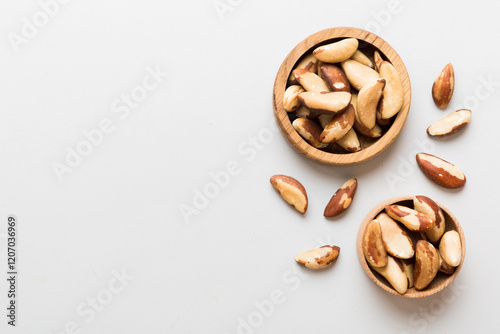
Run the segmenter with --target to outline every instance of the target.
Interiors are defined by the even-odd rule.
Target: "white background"
[[[500,90],[498,3],[491,1],[377,1],[219,1],[229,7],[218,13],[212,0],[192,1],[72,0],[15,50],[8,36],[21,35],[25,22],[41,11],[37,1],[0,1],[0,260],[5,274],[7,215],[15,214],[19,222],[18,327],[6,325],[7,285],[5,279],[0,280],[0,333],[357,333],[453,333],[482,332],[496,324],[500,310],[498,220],[498,134]],[[303,158],[286,143],[273,121],[271,100],[274,78],[283,59],[296,44],[314,32],[334,26],[350,26],[368,29],[384,38],[399,53],[409,71],[412,87],[411,111],[401,135],[382,155],[354,167],[321,166]],[[465,264],[453,285],[438,295],[413,301],[385,293],[369,280],[358,263],[355,244],[358,227],[367,212],[378,203],[394,196],[424,194],[446,205],[460,220],[468,243]],[[460,191],[447,191],[431,183],[416,167],[414,153],[423,150],[418,143],[425,143],[429,151],[458,165],[468,177],[467,185]],[[68,147],[75,149],[85,137],[81,132],[96,129],[103,119],[111,119],[114,129],[70,172],[64,173],[61,183],[53,169],[54,162],[65,164]],[[269,183],[269,176],[283,173],[299,179],[308,190],[310,205],[304,217],[286,205]],[[230,161],[238,162],[238,174],[197,212],[185,220],[179,211],[182,205],[191,206],[196,193],[212,181],[210,174],[224,170]],[[429,139],[425,131],[430,124],[466,104],[473,109],[472,121],[463,132],[447,140]],[[149,67],[169,74],[128,116],[113,112],[113,103],[141,85]],[[327,243],[341,246],[340,258],[333,267],[316,273],[300,267],[293,261],[296,254]],[[321,213],[336,188],[350,177],[358,177],[358,192],[350,209],[338,219],[326,220]],[[456,78],[455,95],[445,112],[434,107],[430,92],[435,77],[448,62],[454,63]],[[257,305],[281,291],[281,302],[259,318]],[[109,292],[117,271],[133,277],[117,293]],[[268,134],[273,130],[273,137],[252,150],[251,137]],[[105,302],[92,318],[89,303],[93,297]],[[250,316],[259,327],[244,327]]]

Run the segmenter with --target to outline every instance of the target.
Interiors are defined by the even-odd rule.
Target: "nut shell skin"
[[[332,64],[325,63],[320,66],[320,76],[326,83],[332,92],[336,92],[340,91],[349,92],[350,94],[351,90],[350,85],[345,74],[340,67]]]
[[[425,232],[429,230],[434,227],[435,221],[429,216],[417,211],[407,207],[400,205],[390,205],[385,208],[386,213],[392,218],[402,223],[409,229],[413,231],[420,232]]]
[[[437,242],[441,237],[444,233],[445,229],[445,219],[444,215],[442,211],[439,207],[433,200],[428,197],[422,195],[413,197],[414,207],[416,210],[425,214],[429,216],[434,219],[435,223],[434,227],[429,230],[425,232],[427,238],[432,242]]]
[[[307,194],[305,189],[301,183],[295,179],[289,176],[283,175],[275,175],[270,178],[270,182],[274,188],[278,191],[281,197],[289,204],[293,206],[298,211],[303,214],[307,211],[308,203],[308,199]]]
[[[422,290],[426,288],[432,281],[436,275],[439,269],[439,255],[437,251],[433,245],[428,242],[424,240],[420,240],[417,244],[415,257],[414,280],[414,285],[416,290]]]
[[[445,108],[451,100],[454,90],[455,80],[454,69],[451,63],[448,63],[445,67],[441,72],[435,81],[432,87],[432,96],[435,104],[440,108]]]
[[[438,185],[446,188],[455,189],[463,187],[466,182],[466,177],[462,171],[458,167],[447,161],[430,154],[424,153],[418,153],[416,156],[417,162],[423,173],[432,181]]]
[[[365,233],[363,241],[363,250],[365,258],[371,267],[375,268],[379,268],[387,266],[388,260],[387,252],[384,245],[382,238],[382,234],[380,224],[375,218],[367,227]]]
[[[339,215],[345,211],[351,204],[354,198],[357,188],[357,179],[353,178],[345,182],[334,194],[325,208],[324,213],[324,217],[334,217]]]

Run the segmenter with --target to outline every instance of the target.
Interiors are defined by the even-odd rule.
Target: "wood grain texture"
[[[400,57],[390,45],[375,34],[358,28],[339,27],[322,30],[308,37],[298,44],[286,57],[278,71],[274,85],[273,94],[273,105],[275,118],[283,135],[297,151],[312,160],[320,163],[332,165],[350,165],[365,161],[379,154],[393,142],[403,128],[409,112],[411,97],[411,87],[408,73]],[[298,60],[305,54],[311,52],[316,46],[333,42],[348,37],[357,38],[362,45],[364,41],[379,50],[393,64],[401,78],[404,94],[404,101],[401,109],[389,130],[372,145],[355,153],[336,154],[322,151],[311,146],[296,132],[291,123],[289,117],[282,104],[284,94],[289,76]]]
[[[402,205],[413,208],[413,196],[402,196],[387,200],[379,204],[369,212],[362,222],[357,234],[356,247],[359,261],[363,269],[370,279],[385,291],[398,296],[409,298],[419,298],[431,296],[445,289],[455,278],[458,274],[464,262],[466,249],[465,238],[463,231],[456,217],[444,206],[437,202],[436,203],[442,210],[445,217],[446,231],[455,230],[459,233],[462,249],[462,254],[461,263],[455,269],[454,274],[450,275],[439,272],[432,282],[424,290],[418,291],[413,287],[407,290],[405,294],[401,295],[380,275],[373,270],[368,264],[364,256],[363,249],[363,237],[368,225],[379,213],[383,212],[385,207],[389,205],[396,204]],[[433,245],[438,249],[438,244]]]

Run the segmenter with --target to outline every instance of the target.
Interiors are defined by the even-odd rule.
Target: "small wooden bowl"
[[[450,275],[439,272],[426,289],[419,291],[413,287],[407,290],[405,294],[401,295],[391,286],[386,279],[372,269],[368,264],[365,258],[363,250],[363,239],[367,225],[380,213],[383,212],[386,206],[396,204],[402,205],[413,208],[413,196],[402,196],[387,200],[379,204],[369,212],[362,222],[358,232],[356,244],[359,262],[365,272],[371,280],[384,290],[395,295],[408,298],[420,298],[430,296],[446,288],[455,278],[458,274],[464,262],[466,245],[463,231],[456,217],[444,206],[437,202],[435,203],[442,209],[445,219],[445,232],[451,230],[455,230],[459,233],[462,251],[460,264],[455,269],[454,274]]]
[[[400,57],[389,44],[375,34],[358,28],[340,27],[322,30],[308,37],[298,44],[287,56],[280,67],[275,80],[273,92],[273,102],[275,118],[284,136],[295,149],[308,158],[317,162],[330,165],[347,165],[359,163],[369,159],[380,153],[392,143],[401,131],[408,116],[411,98],[411,87],[408,73]],[[289,76],[295,65],[304,55],[312,52],[317,46],[334,42],[349,37],[353,37],[359,39],[360,47],[376,48],[383,57],[391,62],[399,74],[403,85],[404,95],[403,105],[391,126],[385,134],[368,147],[357,152],[353,153],[338,154],[326,152],[313,147],[302,138],[293,127],[287,113],[283,107],[283,96],[286,89]]]

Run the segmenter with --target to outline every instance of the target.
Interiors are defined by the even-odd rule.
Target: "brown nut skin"
[[[326,84],[323,79],[322,79],[316,74],[304,69],[295,69],[292,73],[298,82],[306,91],[311,92],[329,92],[330,90]]]
[[[433,200],[428,197],[422,195],[413,197],[414,208],[418,211],[427,215],[434,219],[435,223],[434,227],[427,231],[425,233],[430,242],[435,242],[439,241],[445,230],[445,219],[444,215],[442,211],[439,207]]]
[[[294,69],[304,69],[314,73],[318,72],[317,71],[318,63],[318,59],[311,54],[310,54],[305,57],[298,63]],[[294,73],[291,73],[288,81],[289,85],[294,85],[298,84],[298,83],[293,74]]]
[[[319,248],[298,254],[295,258],[296,262],[303,265],[308,268],[313,269],[322,269],[327,267],[334,263],[337,259],[339,255],[340,249],[338,246],[332,246],[326,245]]]
[[[278,191],[280,195],[288,204],[292,205],[295,209],[301,213],[305,213],[307,211],[308,203],[308,199],[307,194],[305,189],[301,183],[295,179],[289,176],[283,175],[275,175],[270,178],[270,182],[274,188]]]
[[[437,249],[439,255],[440,261],[439,267],[439,271],[449,275],[453,274],[455,270],[455,268],[449,265],[443,260],[441,255],[439,249]]]
[[[320,137],[323,130],[320,125],[313,121],[309,119],[305,118],[296,118],[292,124],[296,131],[312,146],[316,148],[322,148],[327,146],[324,144],[320,141]]]
[[[344,212],[351,204],[356,192],[358,183],[356,178],[352,178],[347,181],[336,191],[325,208],[324,213],[324,217],[334,217]]]
[[[320,68],[320,76],[326,83],[332,92],[344,91],[345,92],[350,92],[351,88],[348,80],[345,74],[341,68],[333,64],[323,63]]]
[[[387,252],[384,246],[382,238],[382,233],[381,229],[380,224],[375,218],[368,225],[365,232],[363,242],[363,250],[365,258],[371,267],[378,268],[387,266],[388,260]]]
[[[400,205],[390,205],[385,208],[386,213],[392,218],[402,223],[409,229],[413,231],[420,232],[425,232],[429,230],[434,227],[435,221],[429,216],[417,211],[407,207]]]
[[[430,154],[424,153],[418,153],[416,156],[417,163],[424,174],[432,181],[438,185],[446,188],[455,189],[463,187],[466,182],[466,177],[462,171],[458,167],[447,161]]]
[[[386,126],[390,124],[391,123],[391,119],[386,119],[382,118],[382,116],[379,109],[378,111],[377,109],[376,117],[376,121],[378,125],[382,126]]]
[[[438,77],[435,81],[432,87],[432,96],[435,104],[440,108],[445,108],[448,104],[452,97],[454,90],[455,79],[453,66],[449,62],[441,72]]]
[[[419,290],[423,290],[429,285],[436,275],[439,269],[439,255],[435,247],[430,243],[421,239],[417,244],[415,258],[414,279],[414,283],[415,289]]]
[[[341,112],[336,114],[326,126],[323,130],[320,137],[320,141],[323,143],[332,143],[337,141],[345,136],[350,131],[353,126],[355,119],[355,113],[352,104],[350,104],[345,110]]]

